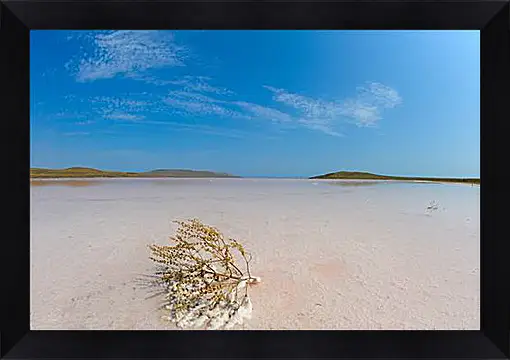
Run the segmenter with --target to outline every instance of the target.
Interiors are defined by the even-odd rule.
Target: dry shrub
[[[183,221],[176,221],[179,227],[175,236],[170,238],[176,245],[150,245],[151,259],[159,264],[156,274],[166,288],[166,309],[170,311],[167,318],[183,328],[228,329],[242,323],[243,319],[251,316],[252,305],[248,293],[249,285],[260,282],[260,278],[251,275],[249,265],[251,257],[239,242],[231,238],[226,239],[220,231],[213,227],[203,224],[197,219]],[[242,261],[243,267],[237,264]]]

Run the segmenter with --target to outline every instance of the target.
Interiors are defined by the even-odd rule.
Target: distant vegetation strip
[[[100,170],[92,168],[78,167],[63,169],[54,169],[30,168],[30,178],[36,179],[75,178],[161,178],[170,177],[193,178],[238,178],[240,177],[226,173],[221,173],[209,171],[170,169],[160,169],[147,172],[131,172],[109,171]],[[368,180],[386,180],[419,181],[444,182],[463,183],[480,184],[480,178],[443,178],[421,177],[408,177],[379,175],[366,172],[357,172],[341,171],[312,177],[309,179],[335,179]]]
[[[179,169],[173,170],[160,169],[147,172],[131,172],[109,171],[105,171],[92,168],[78,167],[71,167],[73,168],[61,169],[53,169],[31,168],[30,171],[30,178],[38,179],[51,178],[144,178],[167,177],[181,177],[204,178],[233,178],[239,177],[225,173],[219,173],[208,171],[182,170]]]
[[[341,171],[312,177],[309,179],[341,179],[364,180],[390,180],[413,181],[421,181],[442,182],[465,183],[480,184],[480,178],[444,178],[422,177],[410,177],[394,176],[380,175],[364,172],[357,172]]]

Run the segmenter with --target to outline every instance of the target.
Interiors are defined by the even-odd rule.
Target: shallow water
[[[140,279],[151,272],[147,243],[165,243],[175,230],[174,220],[195,217],[242,241],[253,255],[252,273],[262,277],[262,283],[252,289],[253,317],[244,327],[248,329],[479,329],[479,231],[480,187],[462,184],[356,181],[241,179],[181,179],[89,179],[74,187],[71,180],[47,181],[46,186],[31,186],[31,215],[32,268],[31,325],[33,329],[169,329],[171,325],[160,320],[161,312],[157,309],[162,297],[146,298],[152,293],[142,285]],[[440,204],[437,211],[425,211],[432,200]]]

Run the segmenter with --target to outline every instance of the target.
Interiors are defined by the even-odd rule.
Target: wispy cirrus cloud
[[[249,113],[255,118],[260,118],[269,120],[278,123],[285,123],[293,121],[293,119],[291,115],[270,107],[264,106],[258,104],[241,101],[237,101],[232,103],[240,107]]]
[[[337,104],[321,99],[316,99],[293,93],[283,89],[280,89],[269,86],[263,86],[273,93],[273,100],[286,106],[295,114],[293,117],[296,123],[311,130],[320,131],[328,135],[335,136],[341,136],[341,134],[333,129],[335,121],[339,114]]]
[[[174,90],[170,91],[163,101],[167,105],[171,108],[181,113],[185,113],[197,115],[214,115],[226,118],[241,119],[251,119],[260,118],[269,119],[275,122],[289,122],[293,119],[290,115],[273,108],[257,104],[244,101],[231,100],[230,98],[217,98],[226,95],[231,95],[236,94],[231,90],[226,88],[214,87],[208,84],[211,78],[200,76],[185,76],[182,80],[169,81],[171,84],[180,86],[178,90]]]
[[[118,112],[114,112],[104,115],[104,117],[108,119],[119,120],[136,121],[144,119],[146,117],[143,115],[138,115],[126,113]]]
[[[100,97],[94,97],[88,100],[92,105],[91,109],[95,112],[96,116],[104,119],[123,120],[127,120],[131,121],[144,119],[145,115],[142,114],[152,107],[151,101],[133,99],[128,97],[116,97],[102,96]]]
[[[402,99],[396,90],[388,86],[375,82],[369,82],[365,84],[358,86],[354,97],[341,100],[328,100],[312,98],[298,94],[292,93],[286,90],[268,86],[263,86],[273,93],[273,100],[286,106],[296,112],[297,122],[303,126],[315,130],[321,131],[330,135],[337,136],[342,135],[334,130],[335,125],[346,123],[353,123],[360,127],[374,126],[382,117],[382,112],[387,109],[393,108],[402,103]]]
[[[344,136],[343,134],[339,132],[334,130],[330,124],[323,120],[318,119],[314,120],[306,119],[298,119],[297,122],[301,125],[309,129],[319,131],[325,134],[332,136],[340,137]]]
[[[379,106],[383,108],[392,108],[398,105],[402,102],[402,99],[396,90],[388,86],[375,82],[367,82],[366,84],[357,87],[358,97],[359,100]]]
[[[166,96],[160,97],[160,101],[155,101],[154,98],[150,101],[131,100],[129,95],[125,97],[95,97],[91,99],[95,109],[103,118],[119,120],[134,121],[142,120],[145,116],[138,113],[145,112],[158,113],[165,112],[169,112],[173,114],[190,115],[219,116],[224,118],[247,119],[251,116],[236,109],[236,105],[231,101],[222,100],[216,97],[221,96],[235,94],[231,90],[224,88],[213,86],[208,83],[212,78],[201,76],[185,76],[180,79],[174,80],[161,80],[148,75],[138,75],[130,74],[128,77],[150,83],[171,85],[175,89],[168,92]]]
[[[193,92],[201,92],[211,93],[219,95],[231,95],[235,93],[231,90],[223,87],[219,87],[208,84],[211,78],[203,76],[185,76],[179,79],[167,81],[168,84],[177,85],[181,86],[183,90]]]
[[[90,135],[90,132],[77,131],[75,132],[67,132],[63,133],[63,135],[68,136],[83,136]]]
[[[225,100],[215,98],[210,96],[195,92],[192,92],[184,90],[173,90],[168,93],[168,96],[176,98],[189,99],[190,101],[203,102],[228,104],[230,102]]]
[[[394,108],[402,103],[402,99],[396,90],[388,86],[374,82],[370,82],[357,87],[357,96],[354,98],[345,100],[342,104],[341,109],[341,114],[349,119],[358,126],[374,126],[382,117],[382,112],[388,109]]]
[[[87,102],[91,104],[95,115],[91,117],[96,121],[100,118],[141,125],[169,125],[168,121],[152,121],[151,117],[154,113],[161,119],[161,113],[183,116],[217,117],[241,120],[265,120],[280,127],[289,129],[301,127],[333,136],[339,137],[344,135],[338,128],[350,124],[354,124],[361,127],[375,126],[382,117],[384,111],[395,107],[402,103],[402,99],[396,90],[382,84],[371,82],[357,87],[354,97],[338,100],[330,100],[310,97],[269,86],[263,86],[272,93],[273,104],[268,105],[239,100],[234,100],[216,93],[192,91],[184,86],[167,92],[165,96],[155,96],[149,93],[129,94],[113,97],[104,96],[88,98]],[[197,124],[186,124],[179,129],[189,130],[194,128],[203,133],[239,137],[239,135],[223,130],[199,128]],[[89,124],[92,120],[77,122],[77,125]],[[62,112],[58,117],[67,116],[66,112]],[[75,114],[74,118],[79,118],[81,114]],[[175,123],[172,128],[179,128]]]
[[[87,39],[89,44],[92,48],[90,55],[80,54],[84,57],[72,61],[67,64],[67,68],[75,75],[78,82],[87,82],[115,77],[119,75],[130,76],[151,69],[178,66],[184,66],[184,60],[186,56],[186,48],[175,43],[173,34],[167,31],[123,30],[116,31],[104,31],[91,33],[87,36],[81,36],[82,40]]]
[[[217,85],[211,77],[187,75],[172,79],[165,79],[155,76],[156,72],[150,71],[168,67],[186,66],[188,48],[176,43],[173,33],[166,31],[120,31],[81,32],[76,35],[90,47],[90,54],[80,53],[81,59],[68,63],[68,70],[72,71],[78,82],[88,82],[120,76],[153,85],[170,87],[169,91],[156,99],[142,100],[132,96],[96,97],[89,99],[96,117],[124,122],[150,123],[151,119],[150,114],[159,114],[166,112],[173,114],[248,120],[259,119],[266,120],[275,126],[292,128],[301,127],[333,136],[343,136],[338,128],[351,124],[361,127],[374,127],[383,117],[384,111],[393,108],[402,103],[402,99],[395,89],[377,82],[368,82],[357,87],[352,97],[341,99],[322,99],[295,93],[289,90],[270,86],[263,86],[272,93],[273,103],[266,104],[245,100],[235,94],[233,90]],[[69,100],[76,101],[75,95],[69,95]],[[86,120],[76,124],[86,125]]]
[[[350,98],[338,100],[329,100],[309,97],[270,86],[263,86],[273,93],[274,107],[246,101],[218,98],[219,94],[204,94],[203,92],[193,91],[186,87],[187,81],[174,83],[183,85],[182,89],[170,91],[169,96],[164,99],[165,104],[178,113],[209,116],[213,115],[223,117],[239,119],[264,119],[276,124],[294,127],[303,127],[332,136],[344,136],[336,127],[348,124],[354,124],[360,127],[374,126],[382,117],[382,112],[400,104],[402,100],[397,91],[380,83],[370,82],[357,87],[355,95]]]
[[[206,76],[196,76],[186,75],[179,78],[170,80],[158,78],[154,76],[146,74],[138,74],[134,73],[128,75],[129,78],[158,86],[176,86],[182,90],[190,92],[209,93],[220,95],[231,95],[235,93],[231,90],[223,87],[215,86],[210,84],[211,78]]]
[[[227,118],[240,119],[248,119],[249,116],[232,108],[232,103],[228,101],[213,98],[202,94],[190,92],[184,90],[184,91],[171,91],[168,96],[163,99],[163,102],[170,108],[179,112],[186,114],[202,115],[209,116],[213,115]]]
[[[149,103],[148,101],[132,99],[125,97],[116,96],[118,97],[106,96],[97,96],[90,99],[89,98],[89,102],[102,105],[110,109],[122,108],[126,109],[135,110],[144,109]]]

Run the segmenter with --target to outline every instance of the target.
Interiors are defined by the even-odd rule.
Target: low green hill
[[[340,171],[311,177],[310,179],[336,179],[369,180],[390,180],[413,181],[421,181],[444,182],[467,183],[480,184],[480,178],[444,178],[422,177],[408,177],[396,176],[380,175],[366,172],[362,172]]]
[[[138,173],[134,172],[107,171],[84,167],[70,167],[72,168],[59,169],[30,168],[30,178],[105,178],[134,177],[138,178],[143,177],[209,177],[236,177],[225,173],[217,173],[209,171],[181,170],[162,169],[146,172],[142,172]]]
[[[73,167],[65,169],[53,169],[31,168],[30,171],[30,178],[83,178],[106,177],[110,178],[113,177],[135,177],[138,175],[135,173],[126,172],[108,171],[104,171],[96,169],[83,167]]]

